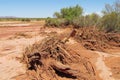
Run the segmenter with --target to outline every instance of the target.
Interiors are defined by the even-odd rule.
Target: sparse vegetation
[[[71,24],[73,19],[81,16],[83,12],[83,10],[81,6],[77,5],[72,7],[66,8],[62,8],[60,12],[57,12],[53,15],[57,18],[63,18],[67,20],[69,24]]]
[[[52,27],[53,24],[57,25],[59,25],[55,27],[57,27],[60,25],[64,26],[62,25],[68,25],[73,24],[73,19],[74,19],[81,16],[83,12],[83,10],[81,6],[77,5],[76,6],[64,8],[60,10],[62,11],[58,12],[55,12],[54,15],[55,19],[54,20],[50,18],[49,17],[46,21],[46,25],[51,25]],[[50,24],[52,23],[52,25]]]
[[[94,13],[87,15],[83,15],[83,9],[82,7],[78,5],[71,7],[69,7],[61,9],[61,11],[59,12],[55,12],[54,15],[55,18],[48,18],[46,21],[46,25],[57,27],[63,27],[65,25],[72,25],[77,28],[84,27],[88,27],[92,26],[97,27],[100,29],[105,30],[107,32],[119,32],[120,30],[120,2],[119,0],[117,1],[112,5],[108,4],[105,5],[105,9],[102,11],[103,15],[104,16],[97,15],[99,14]]]
[[[101,23],[101,27],[107,31],[108,32],[115,31],[113,32],[118,31],[120,31],[120,1],[119,0],[117,1],[112,5],[108,4],[105,5],[105,9],[103,10],[103,14],[104,14],[101,21],[103,21]]]
[[[83,12],[83,8],[81,6],[77,5],[72,7],[60,9],[62,10],[59,12],[55,12],[54,15],[55,18],[54,19],[50,18],[49,17],[46,21],[46,25],[50,25],[48,26],[52,25],[50,26],[56,25],[56,27],[61,26],[63,27],[63,25],[72,25],[77,28],[83,27],[87,26],[85,27],[92,26],[96,26],[100,18],[100,16],[98,14],[94,13],[93,13],[89,15],[85,15],[84,17]]]
[[[98,14],[94,13],[92,14],[83,16],[76,18],[72,20],[73,24],[74,27],[78,28],[82,27],[86,27],[95,26],[95,27],[100,23],[98,23],[100,19],[100,16]]]
[[[58,27],[62,26],[63,28],[63,25],[67,25],[66,20],[65,19],[61,19],[51,18],[47,18],[46,21],[46,26]]]
[[[4,18],[0,18],[0,21],[38,21],[45,20],[45,18],[15,18],[17,17],[13,18],[11,18],[7,17],[9,18],[6,17]]]

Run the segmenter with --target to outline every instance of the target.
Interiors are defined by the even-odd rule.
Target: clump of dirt
[[[96,80],[96,73],[92,64],[88,59],[89,58],[82,57],[79,53],[75,53],[73,56],[71,52],[75,52],[74,51],[70,51],[64,46],[67,46],[63,40],[56,36],[57,37],[53,36],[52,37],[48,37],[43,40],[39,42],[37,42],[31,46],[27,47],[24,53],[23,52],[23,57],[22,61],[27,65],[27,71],[25,75],[24,73],[24,78],[26,80],[74,80],[72,79],[77,80]],[[73,65],[77,65],[79,67],[73,67]],[[20,80],[24,79],[20,79],[20,75],[19,77],[19,80]]]
[[[86,49],[93,50],[101,51],[105,51],[105,49],[117,47],[120,47],[120,34],[118,33],[106,33],[102,31],[100,31],[97,29],[93,27],[83,27],[85,28],[80,28],[77,32],[77,34],[75,38],[78,40],[76,41],[78,41],[83,44],[83,45]]]

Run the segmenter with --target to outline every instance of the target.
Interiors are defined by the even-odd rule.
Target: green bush
[[[62,8],[60,12],[55,12],[54,15],[56,18],[63,18],[70,24],[71,24],[73,19],[81,16],[83,12],[82,6],[81,8],[79,5],[76,5],[76,6],[64,8]]]
[[[107,4],[105,5],[105,9],[103,11],[104,16],[102,17],[101,22],[102,29],[106,30],[106,32],[120,32],[120,1],[116,1],[113,5]]]
[[[78,28],[81,27],[86,27],[93,26],[97,26],[98,22],[100,18],[100,16],[95,13],[92,13],[92,14],[84,16],[79,17],[74,19],[73,20],[72,22],[74,26]]]
[[[101,23],[102,29],[104,29],[108,32],[115,31],[117,24],[116,25],[117,19],[117,15],[114,13],[110,13],[112,14],[108,14],[102,17],[102,23],[101,21],[102,25]]]
[[[54,15],[55,18],[50,18],[46,19],[46,25],[49,26],[62,27],[68,25],[72,25],[77,28],[84,27],[97,27],[101,29],[106,31],[107,32],[113,32],[111,31],[115,32],[118,31],[116,32],[120,32],[120,0],[116,1],[113,5],[107,4],[105,5],[105,9],[101,12],[103,12],[103,16],[100,17],[98,14],[94,13],[87,15],[84,16],[82,15],[83,11],[82,7],[81,7],[78,5],[71,7],[63,8],[59,11],[61,12],[55,12]]]
[[[84,16],[80,16],[82,17],[74,18],[72,21],[72,23],[75,28],[77,28],[84,27],[85,23],[84,25]]]
[[[65,19],[61,19],[53,18],[47,18],[46,21],[46,25],[45,23],[46,26],[59,27],[64,27],[62,26],[66,25],[66,23],[67,23]]]
[[[62,26],[62,27],[68,25],[73,25],[73,21],[75,24],[74,20],[77,18],[82,16],[83,11],[82,7],[81,7],[78,5],[76,5],[76,6],[64,8],[60,10],[62,11],[58,12],[55,12],[54,15],[55,18],[47,18],[46,21],[46,25],[49,26],[59,27]]]

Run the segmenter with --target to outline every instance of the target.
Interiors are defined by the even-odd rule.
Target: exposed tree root
[[[27,66],[27,73],[26,73],[29,79],[28,80],[60,80],[71,80],[75,79],[80,80],[96,80],[95,78],[96,74],[95,73],[94,68],[87,58],[82,57],[77,53],[74,55],[69,55],[70,51],[66,50],[65,45],[66,44],[62,42],[62,40],[57,37],[47,37],[49,38],[45,38],[42,42],[37,42],[31,46],[27,47],[24,53],[23,54],[23,61]],[[70,66],[75,64],[77,63],[78,65],[78,63],[82,66],[77,66],[80,68],[75,68]]]
[[[118,33],[106,33],[102,31],[100,31],[97,29],[93,27],[86,27],[82,28],[77,31],[77,35],[75,37],[77,41],[81,42],[86,49],[92,50],[95,51],[93,50],[98,51],[105,51],[105,49],[113,48],[116,47],[120,47],[120,34]]]

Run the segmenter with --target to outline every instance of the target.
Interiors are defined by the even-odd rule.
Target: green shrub
[[[73,19],[81,16],[83,12],[82,6],[81,8],[79,5],[76,5],[76,6],[64,8],[62,8],[60,12],[55,12],[54,15],[56,18],[64,18],[67,22],[67,23],[71,24]]]
[[[102,17],[101,22],[102,29],[106,30],[106,32],[117,32],[115,31],[120,32],[120,1],[116,1],[113,5],[107,4],[105,5],[105,9],[103,11],[104,16]]]
[[[67,23],[65,19],[61,19],[53,18],[47,18],[46,20],[46,24],[44,25],[48,26],[59,27],[64,27],[62,26],[66,25],[66,23]]]
[[[104,16],[103,16],[102,20],[101,24],[102,22],[101,27],[102,25],[102,29],[104,29],[108,32],[114,31],[116,26],[117,17],[115,13],[110,13],[112,14],[108,14]]]
[[[84,25],[84,16],[80,16],[82,17],[74,18],[72,22],[72,23],[75,28],[77,28],[84,27],[85,23]]]
[[[99,15],[98,15],[95,13],[88,15],[84,16],[82,15],[83,11],[82,7],[81,7],[78,5],[76,5],[76,6],[64,8],[62,8],[60,12],[55,12],[54,15],[55,18],[54,19],[48,18],[46,21],[46,25],[49,26],[55,26],[68,25],[72,25],[76,27],[77,28],[87,26],[87,27],[90,26],[95,26],[98,21],[99,17],[100,19]]]
[[[101,12],[103,12],[103,16],[100,17],[98,14],[94,13],[87,15],[84,16],[82,15],[83,11],[82,7],[81,7],[78,5],[71,7],[63,8],[59,11],[61,12],[55,12],[54,15],[55,18],[47,18],[46,21],[46,25],[49,26],[62,27],[68,25],[72,25],[77,28],[84,27],[97,27],[101,29],[106,31],[107,32],[113,32],[111,31],[117,32],[115,31],[120,32],[120,0],[116,1],[113,5],[107,4],[105,5],[105,9]]]
[[[78,28],[81,27],[86,27],[93,26],[97,26],[98,22],[100,18],[100,16],[95,13],[92,13],[92,14],[84,16],[79,17],[74,19],[73,20],[72,22],[74,26]]]

